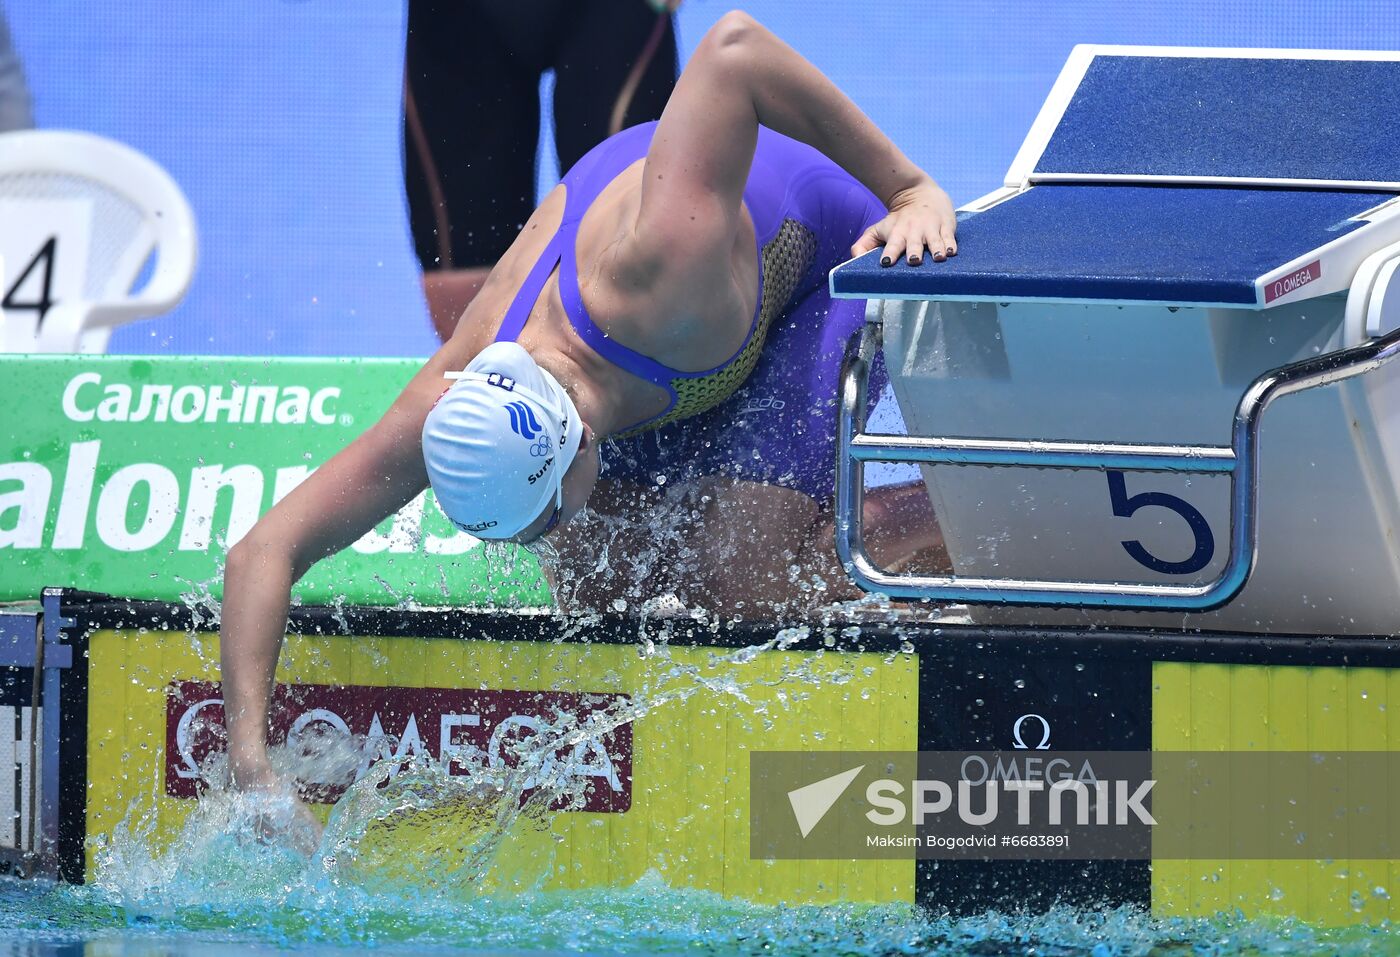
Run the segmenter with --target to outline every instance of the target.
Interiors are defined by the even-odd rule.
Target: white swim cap
[[[463,372],[448,375],[456,380],[427,415],[421,436],[426,471],[440,507],[457,527],[481,538],[508,538],[520,533],[544,512],[547,505],[562,506],[562,479],[578,451],[584,426],[571,399],[561,385],[516,342],[495,342],[478,354]]]

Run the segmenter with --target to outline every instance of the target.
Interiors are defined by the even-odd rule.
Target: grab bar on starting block
[[[1258,433],[1263,412],[1278,397],[1335,383],[1379,368],[1400,354],[1400,330],[1357,346],[1298,361],[1260,374],[1244,392],[1235,410],[1230,447],[882,435],[865,433],[870,365],[883,343],[883,328],[879,318],[869,318],[847,352],[841,372],[838,435],[836,549],[846,571],[861,588],[895,598],[952,601],[968,603],[1163,610],[1206,611],[1228,603],[1246,584],[1257,558]],[[1231,482],[1230,543],[1228,560],[1215,580],[1195,585],[1026,579],[889,573],[876,566],[865,549],[863,531],[864,463],[874,461],[920,464],[942,464],[1226,474]]]

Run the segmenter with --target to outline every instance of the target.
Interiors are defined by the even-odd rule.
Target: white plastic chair
[[[93,134],[73,131],[29,130],[0,134],[0,352],[104,352],[114,328],[130,321],[157,316],[172,309],[187,291],[196,266],[197,248],[195,217],[179,186],[160,165],[128,146]],[[147,282],[133,294],[133,287],[154,252],[155,260]]]

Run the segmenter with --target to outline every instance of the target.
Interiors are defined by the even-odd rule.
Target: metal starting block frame
[[[871,303],[864,328],[849,349],[841,371],[838,433],[836,550],[843,565],[860,588],[902,599],[1079,607],[1090,606],[1148,610],[1207,611],[1229,602],[1246,584],[1257,557],[1258,434],[1263,413],[1274,400],[1286,395],[1331,384],[1380,368],[1400,354],[1400,330],[1364,345],[1276,368],[1258,377],[1241,397],[1234,416],[1231,446],[1156,445],[888,435],[866,433],[870,367],[884,340],[878,303]],[[918,464],[992,465],[1043,468],[1149,471],[1228,474],[1231,482],[1229,553],[1224,570],[1207,584],[1198,585],[1040,580],[949,575],[937,576],[884,572],[869,558],[863,539],[864,464],[873,461]]]
[[[862,588],[900,598],[1005,606],[1202,613],[1224,607],[1243,591],[1260,558],[1260,493],[1297,498],[1297,487],[1277,493],[1260,466],[1260,431],[1266,409],[1279,398],[1340,383],[1382,369],[1400,350],[1400,135],[1383,116],[1400,97],[1400,53],[1095,46],[1074,49],[1000,188],[959,210],[960,254],[942,263],[878,265],[878,251],[839,266],[830,274],[832,296],[867,299],[866,326],[849,347],[841,375],[838,429],[836,548],[850,576]],[[970,466],[1103,471],[1122,499],[1122,471],[1219,476],[1229,481],[1227,535],[1215,537],[1201,511],[1175,496],[1147,491],[1131,498],[1138,505],[1175,503],[1205,561],[1149,561],[1133,554],[1137,541],[1118,541],[1141,565],[1204,569],[1209,578],[1149,581],[1053,575],[891,573],[876,566],[865,549],[862,518],[864,464],[879,461],[927,467]],[[1015,331],[1058,322],[1055,334],[1153,335],[1142,328],[1209,339],[1166,343],[1198,363],[1213,347],[1217,365],[1244,354],[1249,371],[1234,410],[1229,443],[1071,440],[1054,436],[1064,419],[1028,416],[1022,437],[1002,437],[1018,428],[1010,396],[1033,403],[1015,384],[1015,357],[1025,365],[1033,348],[1007,360],[1002,334],[1007,309],[1015,310]],[[918,417],[943,420],[959,398],[954,344],[932,344],[951,320],[969,342],[996,327],[1000,424],[987,433],[880,435],[865,431],[870,370],[891,322],[901,324],[900,355],[888,363],[897,394],[908,365],[939,353]],[[1264,314],[1309,330],[1308,350],[1285,354],[1249,345],[1250,330],[1226,331]],[[1001,560],[976,555],[989,520],[968,518],[973,498],[964,479],[954,498],[964,523],[952,561],[1000,571]],[[1351,425],[1381,452],[1356,450],[1356,459],[1385,460],[1381,468],[1347,463],[1373,483],[1393,467],[1383,403],[1372,395],[1373,420]],[[1126,310],[1137,332],[1112,328],[1104,310]],[[1224,563],[1209,563],[1216,537],[1229,538]],[[1198,405],[1188,430],[1206,419]],[[1082,369],[1068,368],[1065,389]],[[1149,426],[1175,422],[1147,416]],[[1320,352],[1318,329],[1330,336]]]

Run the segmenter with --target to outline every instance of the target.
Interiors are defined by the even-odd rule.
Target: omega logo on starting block
[[[1320,260],[1315,260],[1281,280],[1277,280],[1267,286],[1265,292],[1265,304],[1270,303],[1279,298],[1287,295],[1320,278],[1321,274]]]

